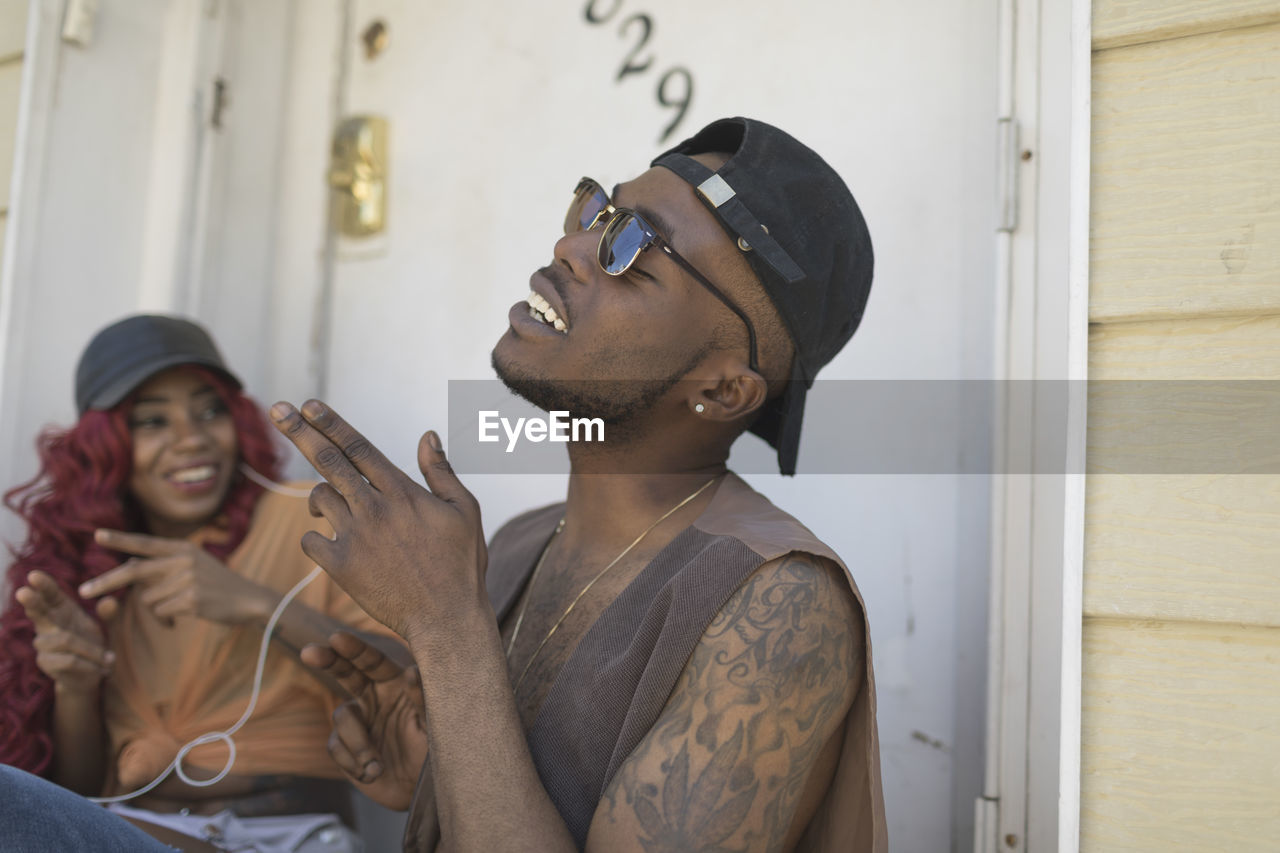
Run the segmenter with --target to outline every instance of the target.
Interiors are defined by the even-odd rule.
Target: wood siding
[[[18,103],[28,6],[27,0],[0,0],[0,267],[3,262],[3,254],[9,202],[18,110]]]
[[[1219,31],[1259,25],[1280,21],[1280,0],[1096,0],[1093,4],[1093,45],[1095,50],[1148,42],[1161,41]]]
[[[1081,849],[1088,851],[1272,851],[1280,837],[1280,476],[1230,474],[1226,465],[1220,473],[1096,474],[1087,479],[1083,639]],[[1100,0],[1094,3],[1093,138],[1089,371],[1093,380],[1280,380],[1280,0]],[[1094,429],[1116,423],[1116,395],[1090,393],[1091,445],[1099,459],[1105,434]]]
[[[1095,52],[1094,82],[1090,318],[1098,322],[1166,317],[1280,312],[1280,130],[1280,25],[1276,24]]]
[[[1085,511],[1080,849],[1101,853],[1124,850],[1274,850],[1280,835],[1280,476],[1230,474],[1249,467],[1249,442],[1234,431],[1234,441],[1222,441],[1220,472],[1089,475]],[[1093,154],[1089,314],[1089,378],[1096,380],[1280,380],[1280,0],[1098,0],[1093,6]],[[1115,384],[1090,388],[1091,463],[1106,459],[1106,443],[1142,402]],[[1280,429],[1273,405],[1270,414],[1242,421],[1246,428]],[[1259,387],[1223,384],[1222,393],[1251,393]]]
[[[1082,784],[1081,849],[1087,851],[1172,851],[1274,853],[1280,834],[1280,696],[1275,675],[1280,664],[1280,630],[1209,623],[1087,619],[1083,641],[1083,664],[1087,674],[1082,697]]]

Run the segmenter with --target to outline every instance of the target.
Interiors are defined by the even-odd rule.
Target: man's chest
[[[520,596],[502,622],[502,642],[507,652],[508,670],[522,722],[527,731],[532,725],[538,710],[554,686],[563,667],[584,642],[595,642],[600,639],[591,632],[600,619],[647,565],[651,555],[643,554],[619,562],[611,567],[605,562],[597,567],[589,562],[544,566],[525,586]]]

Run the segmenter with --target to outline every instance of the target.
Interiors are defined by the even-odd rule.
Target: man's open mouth
[[[557,315],[553,307],[539,294],[532,289],[526,299],[529,309],[530,316],[545,324],[553,327],[561,333],[567,333],[567,324],[564,319]]]

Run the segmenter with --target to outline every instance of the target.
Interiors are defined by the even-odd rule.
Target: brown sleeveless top
[[[617,770],[657,720],[693,651],[713,617],[754,571],[766,562],[798,551],[829,559],[842,567],[865,621],[865,605],[844,563],[806,528],[731,473],[726,476],[702,515],[664,547],[595,621],[562,667],[526,734],[540,779],[580,847],[584,844],[595,809]],[[800,840],[798,850],[849,853],[886,853],[887,844],[875,710],[875,692],[868,630],[863,683],[846,718],[842,752],[829,790]],[[529,512],[512,520],[495,535],[489,548],[487,591],[500,623],[512,609],[563,512],[562,503]],[[420,782],[405,831],[404,850],[433,850],[439,837],[430,783]]]

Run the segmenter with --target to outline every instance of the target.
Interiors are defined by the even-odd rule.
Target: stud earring
[[[695,412],[700,413],[704,412],[705,406],[701,403],[697,403],[694,408]]]

